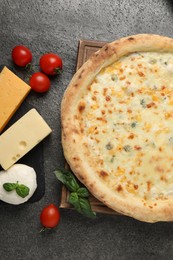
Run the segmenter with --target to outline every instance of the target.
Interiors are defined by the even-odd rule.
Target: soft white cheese
[[[23,164],[15,164],[7,170],[0,171],[0,200],[4,201],[4,202],[16,205],[21,204],[27,201],[31,198],[35,191],[37,187],[36,174],[35,170],[33,168]],[[24,198],[20,197],[16,192],[15,190],[8,192],[4,189],[3,184],[6,183],[15,183],[18,181],[19,184],[23,184],[29,188],[30,190],[28,195]]]

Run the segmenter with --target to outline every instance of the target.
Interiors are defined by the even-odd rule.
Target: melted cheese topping
[[[124,57],[110,66],[103,69],[88,88],[87,92],[83,95],[78,107],[83,103],[83,108],[81,114],[82,129],[84,138],[83,143],[88,143],[88,148],[92,155],[93,159],[97,164],[98,174],[113,189],[123,196],[130,193],[134,196],[140,197],[145,204],[145,200],[152,200],[165,199],[169,196],[173,196],[173,56],[169,53],[163,53],[146,52],[132,54]]]

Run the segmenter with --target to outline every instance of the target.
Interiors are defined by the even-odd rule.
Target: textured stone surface
[[[173,255],[173,223],[145,224],[126,217],[102,215],[98,215],[97,220],[93,221],[83,218],[75,212],[67,210],[61,210],[61,223],[57,229],[40,234],[39,214],[43,206],[50,203],[59,203],[60,197],[60,185],[55,179],[53,172],[56,168],[65,166],[61,145],[60,130],[60,105],[63,93],[75,71],[77,48],[79,39],[90,39],[104,41],[112,41],[123,36],[141,33],[156,33],[173,37],[173,2],[166,0],[124,0],[120,1],[116,0],[42,0],[32,0],[28,1],[22,0],[0,0],[0,63],[12,66],[10,53],[13,47],[19,44],[24,44],[32,50],[35,64],[38,64],[40,55],[46,52],[56,52],[61,56],[64,62],[64,69],[62,75],[52,79],[52,86],[50,91],[41,97],[33,93],[28,96],[27,101],[38,109],[53,130],[52,136],[45,141],[44,148],[46,187],[45,196],[38,202],[17,207],[0,205],[0,260],[23,259],[31,259],[35,260],[44,259],[72,259],[76,260],[101,259],[171,259]],[[19,75],[24,76],[22,72],[15,70]]]

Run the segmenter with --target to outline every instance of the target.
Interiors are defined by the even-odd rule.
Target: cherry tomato
[[[30,50],[26,47],[22,45],[20,45],[15,47],[14,47],[12,51],[12,59],[15,64],[21,67],[24,67],[25,66],[32,61],[32,54]]]
[[[55,75],[59,73],[62,69],[63,63],[62,65],[62,60],[58,55],[51,53],[46,53],[48,54],[44,54],[40,59],[40,67],[43,72],[49,75]]]
[[[47,207],[43,208],[43,209],[40,215],[40,221],[43,227],[46,228],[53,228],[57,226],[60,220],[60,214],[59,209],[53,204],[48,205]]]
[[[46,75],[41,72],[36,72],[31,76],[30,81],[29,83],[31,88],[35,91],[41,93],[48,91],[50,87],[50,80]]]

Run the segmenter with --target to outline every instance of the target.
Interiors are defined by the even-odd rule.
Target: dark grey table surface
[[[75,71],[78,43],[79,39],[87,39],[103,41],[112,41],[123,36],[141,33],[155,33],[173,37],[173,2],[166,0],[112,0],[108,1],[94,0],[32,0],[28,1],[20,0],[0,0],[0,63],[11,67],[11,50],[15,45],[24,44],[32,50],[34,57],[34,63],[38,63],[39,57],[46,52],[55,52],[62,57],[64,64],[63,74],[53,79],[51,89],[47,94],[40,97],[31,92],[26,101],[39,110],[44,118],[53,130],[51,137],[44,142],[44,162],[46,189],[44,197],[38,202],[17,207],[0,205],[0,260],[11,259],[31,259],[35,260],[44,259],[70,259],[74,260],[103,259],[173,259],[173,223],[167,223],[145,224],[127,217],[99,214],[95,221],[89,220],[70,210],[61,210],[61,220],[58,228],[48,232],[40,233],[39,215],[42,207],[50,203],[60,204],[60,191],[61,185],[55,179],[53,172],[56,168],[64,166],[64,159],[61,145],[60,112],[61,99],[66,88]]]

